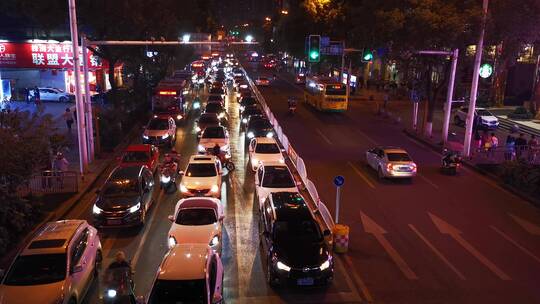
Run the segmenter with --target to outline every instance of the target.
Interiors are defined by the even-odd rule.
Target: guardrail
[[[46,170],[39,174],[34,175],[29,179],[27,191],[31,193],[44,194],[69,193],[73,193],[78,192],[78,173],[74,171],[67,171],[63,172]]]
[[[540,137],[540,130],[532,128],[515,121],[497,116],[497,117],[499,121],[499,127],[506,130],[511,131],[515,131],[515,126],[517,125],[519,129],[518,132],[519,132],[530,135],[534,135],[538,137]]]
[[[293,147],[288,138],[284,133],[276,118],[269,107],[266,103],[265,99],[251,79],[244,70],[248,82],[255,96],[261,105],[269,120],[273,126],[278,139],[285,150],[294,167],[294,168],[300,177],[311,199],[316,204],[309,210],[317,217],[319,217],[329,230],[333,233],[335,224],[329,210],[319,197],[316,187],[312,181],[308,179],[307,169],[304,160],[301,158]]]

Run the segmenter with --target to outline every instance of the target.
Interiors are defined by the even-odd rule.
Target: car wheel
[[[59,98],[59,102],[64,103],[65,103],[69,100],[65,97],[63,96]]]
[[[381,180],[385,178],[385,176],[381,167],[379,167],[378,170],[378,178],[381,179]]]

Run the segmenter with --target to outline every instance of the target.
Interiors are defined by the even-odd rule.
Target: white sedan
[[[259,200],[260,206],[264,203],[269,194],[277,192],[299,192],[298,187],[299,183],[296,182],[292,174],[286,164],[278,162],[272,163],[268,162],[263,165],[259,166],[255,175],[256,194]]]
[[[369,166],[376,170],[380,179],[389,178],[413,178],[417,173],[417,165],[413,161],[405,150],[395,147],[378,147],[368,150],[366,153],[366,160]]]
[[[285,161],[279,146],[274,138],[261,137],[257,137],[252,139],[249,146],[249,155],[251,166],[253,171],[256,171],[258,167],[262,164],[270,162],[276,162],[284,164]]]
[[[168,245],[171,248],[178,244],[186,244],[195,243],[208,244],[212,249],[221,254],[222,245],[222,228],[224,215],[222,206],[219,199],[211,198],[195,197],[180,200],[176,205],[174,214],[168,217],[172,224],[168,234]]]

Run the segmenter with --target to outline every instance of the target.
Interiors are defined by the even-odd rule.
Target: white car
[[[256,171],[258,167],[262,164],[269,163],[280,163],[284,164],[285,160],[281,151],[281,149],[274,138],[261,137],[257,137],[252,139],[249,146],[249,155],[251,167],[253,171]]]
[[[87,292],[92,285],[93,279],[97,277],[98,268],[102,259],[101,243],[96,229],[83,220],[63,220],[47,223],[18,255],[4,277],[0,289],[0,303],[18,304],[37,303],[82,303]]]
[[[173,247],[165,256],[158,270],[149,294],[144,303],[150,304],[171,303],[204,303],[219,304],[223,303],[223,283],[224,271],[221,259],[218,254],[205,244],[180,244]]]
[[[487,110],[483,108],[476,108],[474,113],[475,125],[487,129],[497,129],[499,125],[499,122],[497,117]],[[457,125],[465,125],[468,113],[469,107],[460,107],[456,112],[454,118],[454,123]]]
[[[266,77],[258,77],[257,79],[256,77],[255,84],[258,86],[269,86],[270,84],[270,79]]]
[[[259,166],[255,175],[256,193],[261,206],[270,193],[281,192],[298,192],[298,185],[288,167],[284,164],[280,162],[268,162],[263,165]]]
[[[411,178],[417,175],[417,166],[413,161],[405,150],[395,147],[379,147],[368,150],[366,153],[366,158],[367,164],[378,172],[378,176],[380,179],[389,178]]]
[[[216,144],[219,145],[222,152],[225,153],[225,157],[229,158],[231,157],[230,148],[229,134],[225,127],[221,126],[210,126],[205,129],[201,134],[201,136],[198,147],[198,153],[211,153]]]
[[[176,124],[175,120],[171,117],[167,115],[155,115],[149,122],[145,128],[142,136],[144,144],[152,144],[157,146],[161,145],[166,144],[171,147],[173,146],[176,139]]]
[[[70,93],[68,93],[56,88],[39,88],[38,87],[40,100],[45,101],[67,102],[74,101],[75,99],[75,95]]]
[[[221,254],[222,244],[223,209],[220,200],[213,198],[204,198],[195,197],[180,200],[176,205],[174,214],[167,217],[173,222],[168,234],[168,239],[169,249],[178,244],[198,243],[207,244],[215,251]]]
[[[197,155],[191,156],[185,171],[181,171],[180,174],[183,175],[180,185],[180,191],[184,197],[202,196],[220,198],[221,194],[222,171],[221,162],[215,156],[207,155]]]

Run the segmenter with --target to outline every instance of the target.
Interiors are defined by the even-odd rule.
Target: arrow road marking
[[[486,257],[482,254],[461,236],[462,232],[448,223],[436,216],[428,212],[429,215],[435,225],[442,234],[448,234],[466,250],[478,260],[486,267],[496,275],[502,280],[511,280],[511,278]]]
[[[434,252],[436,256],[444,262],[451,270],[455,272],[458,277],[462,280],[466,280],[465,276],[440,252],[429,240],[416,229],[416,227],[411,224],[407,225],[412,229],[425,244]]]
[[[372,234],[380,244],[390,256],[394,262],[400,269],[408,280],[417,280],[418,278],[416,274],[412,270],[384,236],[387,232],[383,228],[377,224],[370,218],[362,212],[360,212],[361,220],[363,224],[366,233]]]
[[[540,258],[535,255],[527,249],[522,246],[516,241],[514,240],[509,236],[495,227],[494,226],[490,226],[491,228],[504,238],[522,251],[526,254],[533,258],[535,260],[540,263]]]
[[[540,235],[540,227],[530,222],[512,214],[509,214],[510,217],[519,225],[530,234],[538,236]]]

